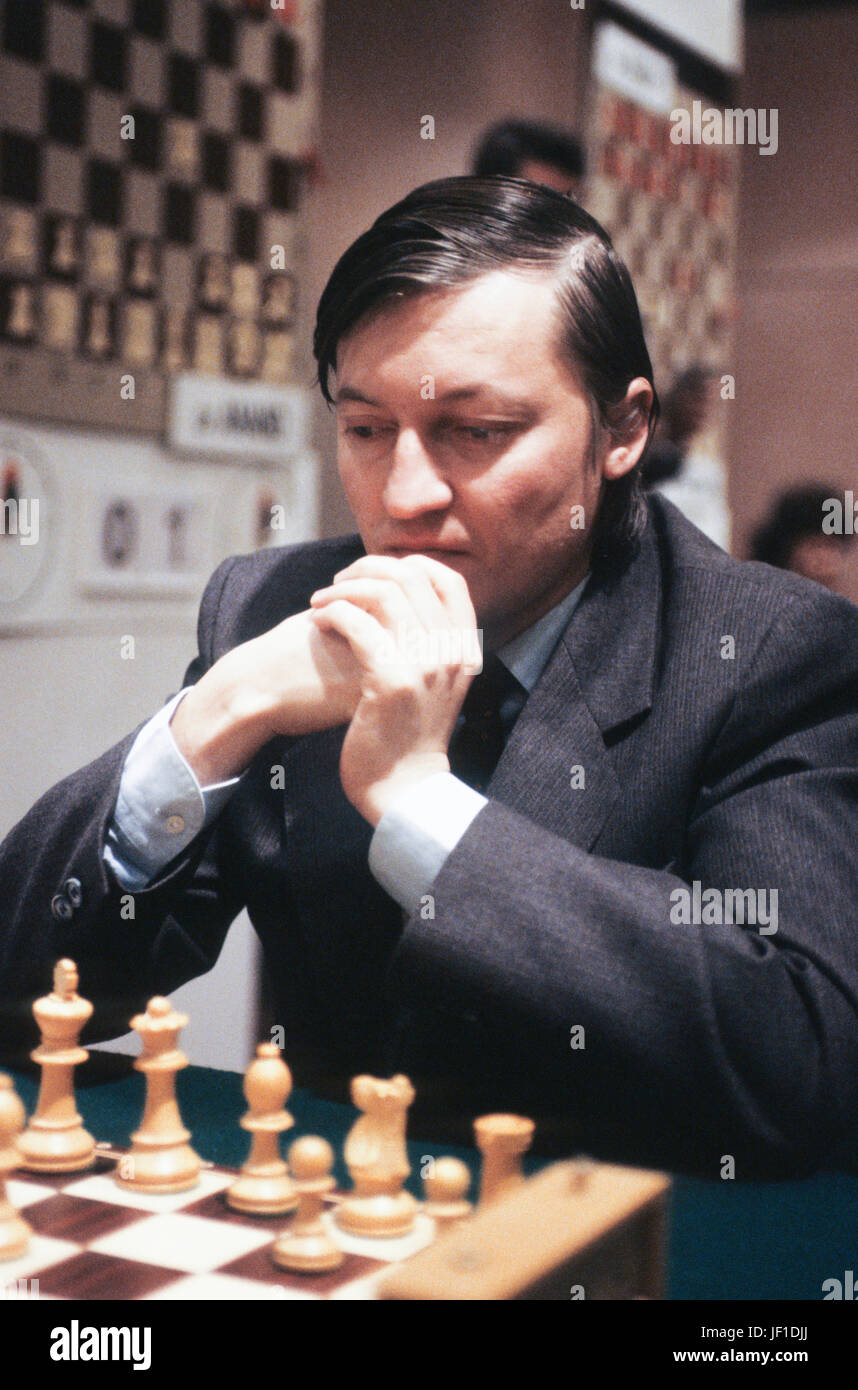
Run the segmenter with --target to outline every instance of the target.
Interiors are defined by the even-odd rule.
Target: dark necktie
[[[526,700],[527,692],[494,653],[485,658],[483,671],[474,678],[467,694],[449,746],[449,759],[452,773],[480,792],[485,791],[500,757],[507,738]]]

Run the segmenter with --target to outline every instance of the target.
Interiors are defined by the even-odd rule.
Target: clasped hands
[[[374,826],[397,796],[424,777],[450,769],[446,750],[467,689],[481,662],[475,614],[465,579],[449,567],[426,556],[388,557],[369,554],[336,575],[332,584],[312,594],[311,609],[285,620],[270,631],[231,650],[214,665],[181,701],[171,721],[174,738],[203,786],[235,776],[270,738],[280,735],[300,735],[348,723],[339,769],[344,791],[359,812]]]

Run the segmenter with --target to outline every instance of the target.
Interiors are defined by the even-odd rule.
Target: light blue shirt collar
[[[496,654],[529,694],[534,689],[563,631],[567,625],[578,603],[589,578],[589,573],[577,586],[531,626],[498,649]]]

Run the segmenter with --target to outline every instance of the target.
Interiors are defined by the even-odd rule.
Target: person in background
[[[713,370],[694,364],[680,373],[662,399],[660,417],[655,434],[643,464],[643,482],[646,489],[660,493],[675,505],[702,531],[725,550],[730,548],[730,519],[723,462],[706,442],[705,435],[711,413],[715,376]]]
[[[491,127],[481,138],[474,157],[472,172],[478,176],[503,175],[523,178],[568,194],[581,201],[585,171],[585,157],[579,141],[563,128],[544,123],[522,120],[506,120]]]
[[[834,488],[818,483],[787,489],[777,497],[766,519],[752,535],[750,558],[802,575],[837,593],[844,593],[845,573],[854,536],[823,531],[823,522],[827,516],[826,503],[839,502],[839,514],[843,515],[843,495]]]

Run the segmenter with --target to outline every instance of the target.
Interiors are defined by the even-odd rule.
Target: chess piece
[[[524,1117],[508,1114],[493,1114],[478,1118],[474,1124],[476,1142],[483,1156],[479,1206],[486,1205],[504,1196],[524,1181],[521,1160],[533,1140],[534,1122]]]
[[[196,321],[196,330],[194,364],[196,370],[203,373],[217,375],[221,373],[222,366],[223,332],[220,320],[212,315],[201,315]]]
[[[472,1208],[466,1196],[471,1180],[470,1171],[465,1163],[451,1156],[443,1156],[433,1162],[424,1179],[425,1200],[423,1206],[424,1213],[432,1217],[440,1228],[470,1215]]]
[[[294,350],[292,336],[286,332],[270,331],[264,334],[263,360],[260,373],[263,380],[279,382],[288,380],[292,374]]]
[[[149,294],[154,290],[156,282],[156,273],[154,259],[154,249],[151,242],[144,238],[133,243],[131,247],[128,280],[129,289],[133,292],[141,294]]]
[[[10,337],[21,340],[28,340],[34,336],[36,327],[35,320],[34,291],[30,285],[22,282],[13,286],[10,293],[10,306],[7,324],[7,332]]]
[[[31,1229],[11,1204],[6,1193],[6,1179],[20,1165],[20,1154],[15,1145],[15,1139],[24,1125],[26,1114],[23,1104],[14,1090],[11,1078],[0,1072],[0,1261],[20,1257],[27,1250]]]
[[[345,1159],[354,1183],[354,1194],[345,1199],[337,1211],[336,1220],[343,1229],[355,1234],[383,1237],[399,1236],[412,1231],[418,1203],[402,1186],[410,1171],[405,1140],[407,1110],[416,1095],[408,1078],[400,1074],[387,1081],[364,1075],[353,1078],[351,1089],[353,1104],[364,1113],[352,1127],[345,1144]]]
[[[288,1158],[298,1196],[298,1210],[295,1219],[272,1246],[272,1258],[279,1267],[302,1273],[323,1273],[336,1269],[343,1263],[344,1253],[332,1239],[322,1218],[323,1198],[336,1184],[331,1174],[334,1158],[332,1147],[322,1137],[308,1136],[294,1142],[289,1151]]]
[[[236,264],[232,269],[232,290],[230,307],[232,314],[238,317],[245,316],[254,316],[258,307],[258,276],[256,268],[252,265]]]
[[[73,1172],[91,1167],[95,1157],[95,1140],[84,1128],[76,1108],[73,1080],[74,1067],[87,1060],[88,1052],[77,1044],[80,1032],[93,1013],[93,1005],[78,994],[78,973],[74,961],[62,959],[54,967],[53,993],[36,1001],[32,1010],[39,1027],[41,1041],[30,1057],[41,1066],[41,1083],[36,1111],[18,1143],[22,1167],[32,1172],[51,1173]]]
[[[5,258],[11,264],[17,264],[23,267],[32,268],[36,253],[36,244],[35,223],[33,215],[27,208],[9,208],[4,215],[4,221],[6,237],[5,246]]]
[[[98,283],[112,288],[116,286],[119,278],[119,248],[117,235],[112,229],[92,227],[89,231],[89,254],[91,279]]]
[[[242,1167],[240,1176],[227,1191],[226,1200],[230,1206],[240,1211],[263,1215],[292,1212],[298,1204],[298,1198],[286,1164],[279,1155],[278,1135],[293,1126],[293,1117],[283,1108],[292,1088],[291,1074],[274,1042],[258,1044],[255,1058],[248,1067],[243,1088],[250,1108],[239,1124],[253,1135],[249,1157]]]
[[[112,343],[109,302],[100,296],[94,296],[90,299],[87,319],[85,347],[88,354],[95,358],[102,358],[111,351]]]
[[[187,1017],[173,1010],[169,1000],[157,995],[149,1001],[146,1013],[132,1018],[130,1026],[140,1033],[144,1048],[133,1066],[144,1074],[147,1087],[145,1108],[140,1128],[132,1137],[132,1148],[115,1180],[121,1187],[143,1192],[179,1192],[197,1183],[201,1166],[199,1158],[187,1142],[191,1135],[182,1124],[175,1093],[176,1073],[189,1063],[176,1045],[179,1032],[188,1022]]]
[[[50,259],[50,271],[62,275],[68,275],[74,272],[77,268],[78,257],[76,243],[76,233],[74,223],[69,219],[61,218],[56,221],[54,228],[53,244]]]
[[[69,350],[73,348],[77,335],[77,300],[75,290],[65,286],[49,285],[45,287],[43,304],[44,314],[44,326],[43,339],[46,346],[51,348]]]
[[[294,285],[291,277],[284,275],[276,275],[270,277],[266,283],[263,316],[266,322],[277,325],[285,325],[290,322],[294,308]]]
[[[141,302],[129,301],[126,307],[124,357],[131,364],[143,366],[151,365],[156,355],[155,311],[152,305],[145,301]]]
[[[168,372],[178,372],[186,365],[187,317],[183,309],[167,310],[164,355],[164,364]]]
[[[259,359],[260,335],[253,321],[241,319],[233,322],[230,332],[230,360],[233,370],[240,375],[251,375],[255,370]]]
[[[229,267],[226,257],[220,254],[213,253],[205,256],[202,262],[199,295],[202,304],[208,308],[217,309],[224,307],[229,297]]]

